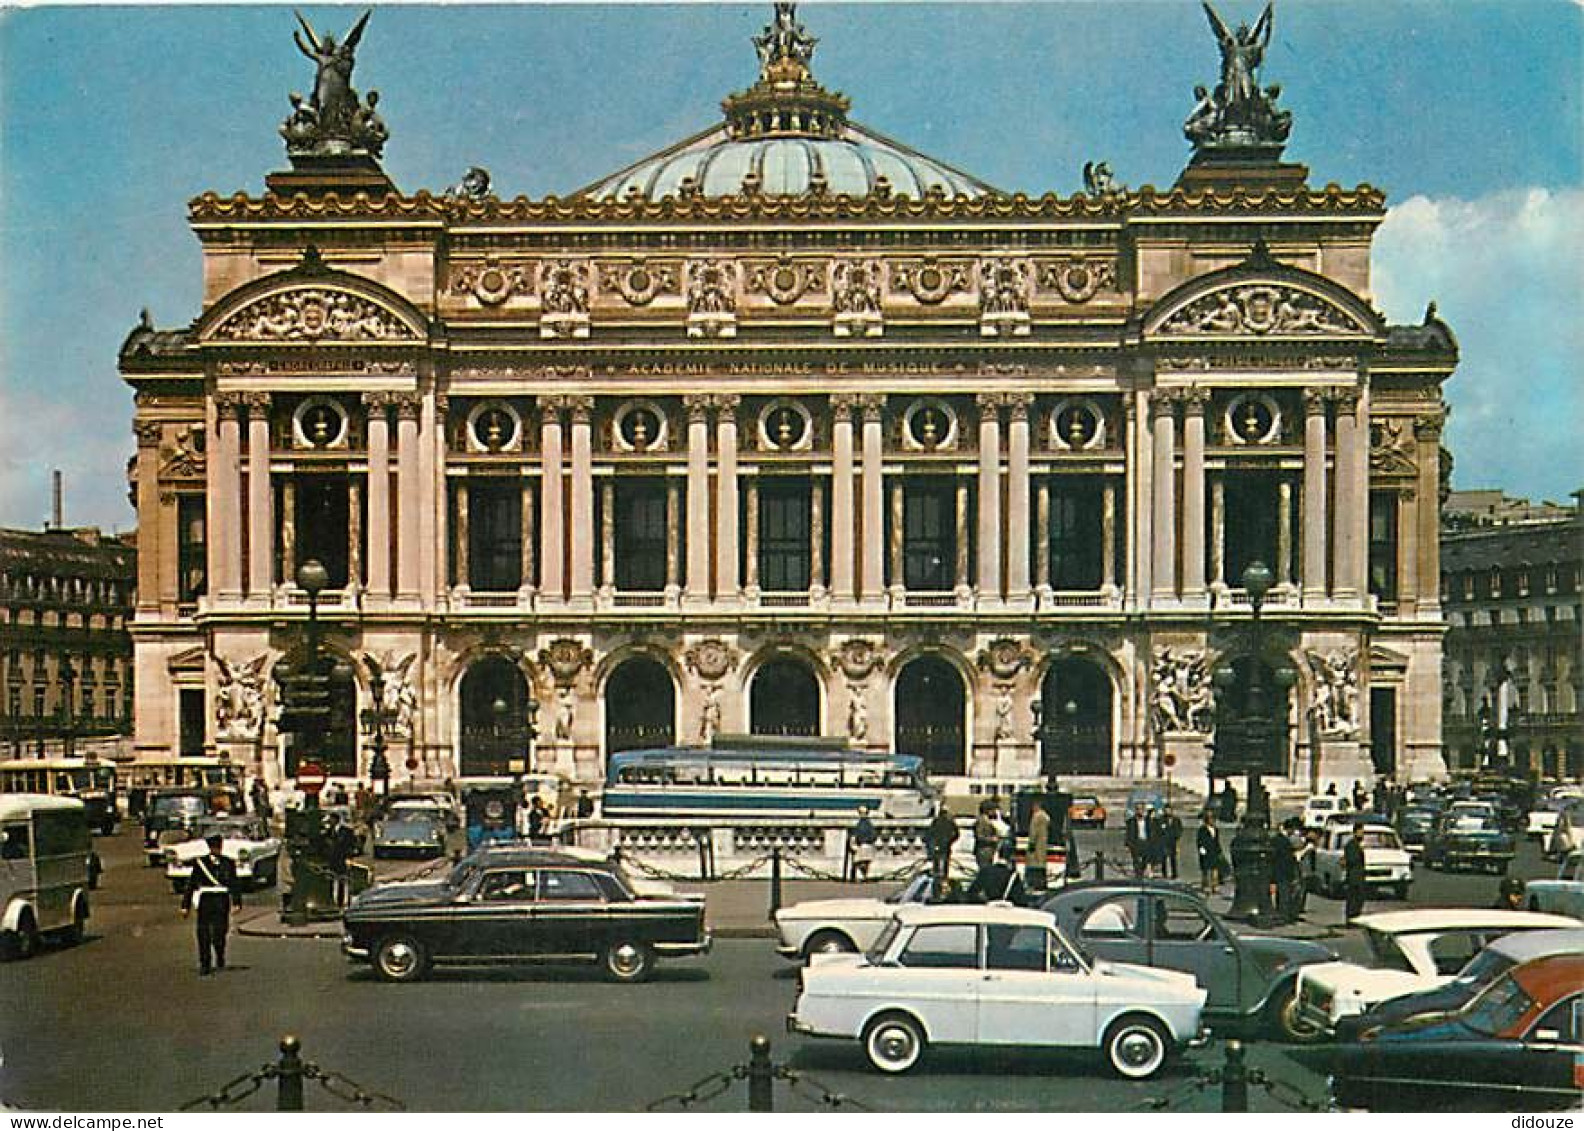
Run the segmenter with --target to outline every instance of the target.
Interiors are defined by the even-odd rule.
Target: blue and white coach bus
[[[601,806],[602,817],[687,818],[701,817],[853,819],[861,806],[878,819],[928,820],[939,801],[920,757],[850,750],[841,739],[803,739],[717,735],[710,747],[678,747],[621,752],[610,756]]]

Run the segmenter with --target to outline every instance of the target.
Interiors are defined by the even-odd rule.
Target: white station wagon
[[[881,1072],[902,1073],[915,1066],[929,1044],[1050,1046],[1099,1049],[1118,1076],[1145,1079],[1157,1073],[1174,1051],[1199,1039],[1201,1012],[1207,996],[1190,974],[1090,959],[1060,934],[1050,913],[1005,905],[913,905],[901,905],[866,955],[817,954],[800,974],[798,998],[787,1020],[788,1030],[812,1036],[860,1040],[870,1063]]]

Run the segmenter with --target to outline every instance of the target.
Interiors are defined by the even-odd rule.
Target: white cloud
[[[1458,337],[1462,361],[1444,391],[1452,412],[1446,440],[1456,459],[1454,481],[1460,488],[1497,487],[1517,495],[1561,500],[1584,484],[1584,448],[1578,433],[1584,422],[1584,330],[1584,190],[1535,188],[1508,190],[1470,201],[1416,196],[1391,209],[1376,238],[1374,282],[1377,302],[1393,322],[1418,323],[1430,299]]]

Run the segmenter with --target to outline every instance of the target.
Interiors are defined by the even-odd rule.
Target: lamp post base
[[[1233,902],[1226,917],[1263,927],[1272,925],[1277,921],[1271,895],[1273,853],[1270,841],[1270,819],[1268,798],[1256,775],[1250,774],[1248,782],[1248,808],[1230,850],[1235,882]]]

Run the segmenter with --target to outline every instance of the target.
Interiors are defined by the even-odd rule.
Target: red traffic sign
[[[410,756],[405,761],[405,765],[408,770],[411,771],[418,769],[419,763],[416,758]]]
[[[1176,762],[1175,754],[1167,753],[1163,756],[1162,763],[1167,768],[1171,768],[1175,766]]]
[[[327,781],[327,773],[321,764],[312,761],[302,763],[298,766],[296,779],[298,788],[305,794],[313,796],[321,792]]]

